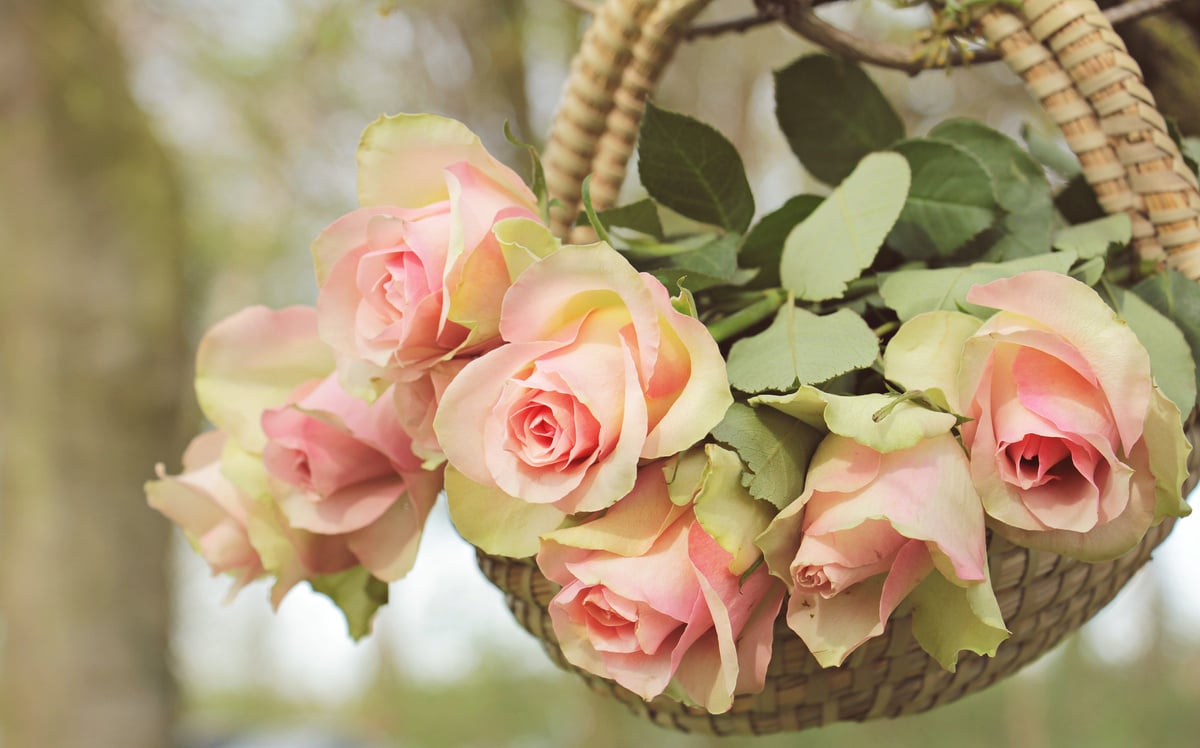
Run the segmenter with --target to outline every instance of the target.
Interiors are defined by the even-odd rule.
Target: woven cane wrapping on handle
[[[1026,0],[1020,16],[1000,7],[985,14],[980,23],[985,36],[1003,52],[1006,61],[1025,81],[1028,88],[1054,119],[1084,164],[1085,174],[1107,212],[1127,211],[1133,220],[1135,243],[1143,256],[1157,259],[1165,251],[1169,264],[1193,279],[1200,279],[1200,193],[1195,175],[1187,168],[1143,79],[1138,65],[1128,54],[1124,44],[1093,0]]]
[[[1148,559],[1172,528],[1169,520],[1150,530],[1138,548],[1110,562],[1091,564],[1017,546],[994,537],[988,547],[988,563],[999,606],[1012,635],[991,658],[962,653],[956,672],[947,672],[922,650],[913,636],[911,614],[893,615],[884,634],[858,648],[841,667],[822,669],[800,639],[779,620],[764,691],[736,698],[730,712],[716,715],[661,697],[648,702],[614,683],[567,664],[554,636],[547,608],[558,588],[539,572],[533,560],[478,556],[484,574],[503,591],[516,619],[540,640],[554,662],[579,674],[590,687],[660,725],[684,731],[724,735],[793,731],[839,721],[884,718],[925,711],[987,687],[1038,658],[1103,608]],[[1122,43],[1090,0],[1029,0],[1023,11],[997,7],[982,14],[979,25],[1063,132],[1106,212],[1130,214],[1137,248],[1145,257],[1164,258],[1194,279],[1200,276],[1200,194]],[[647,98],[677,45],[683,28],[708,0],[607,0],[584,40],[545,156],[549,189],[566,207],[555,215],[555,233],[565,235],[578,209],[582,179],[594,171],[593,200],[599,209],[610,205],[620,186]],[[1193,477],[1200,468],[1200,451],[1193,451],[1188,466]],[[1194,445],[1199,434],[1194,426],[1187,436]],[[1196,484],[1190,477],[1185,492]]]
[[[580,53],[576,56],[564,100],[553,126],[544,157],[549,193],[563,205],[552,216],[552,229],[556,235],[571,236],[571,227],[579,210],[582,182],[590,173],[594,178],[590,188],[593,205],[600,210],[615,204],[638,134],[646,101],[669,62],[687,25],[712,0],[613,0],[604,4],[582,41]],[[578,242],[587,239],[585,231],[572,236]]]

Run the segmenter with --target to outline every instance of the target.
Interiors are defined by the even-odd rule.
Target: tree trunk
[[[169,528],[162,518],[146,508],[142,488],[156,460],[178,453],[180,384],[186,364],[181,318],[183,228],[174,176],[145,116],[131,97],[121,52],[96,3],[85,0],[0,0],[0,321],[0,612],[3,616],[2,699],[5,748],[153,748],[168,745],[175,694],[166,659],[168,600],[166,581]]]

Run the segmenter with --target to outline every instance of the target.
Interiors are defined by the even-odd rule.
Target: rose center
[[[523,462],[533,467],[551,467],[563,469],[583,459],[594,456],[598,446],[600,425],[590,411],[566,392],[539,391],[533,393],[514,413],[508,424],[508,449],[518,455]]]
[[[1028,489],[1061,480],[1074,471],[1071,459],[1071,451],[1062,439],[1032,434],[1018,442],[1003,447],[1007,465],[1006,476],[1010,482],[1024,489]]]

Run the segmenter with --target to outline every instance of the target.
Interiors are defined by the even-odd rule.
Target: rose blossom
[[[364,377],[403,381],[419,377],[426,369],[466,348],[487,347],[495,338],[501,300],[511,281],[498,242],[491,229],[504,218],[536,216],[537,201],[518,176],[487,153],[476,136],[458,122],[431,115],[400,115],[381,118],[367,128],[359,148],[359,209],[335,221],[315,240],[313,251],[319,290],[318,306],[322,338],[338,352],[356,384]]]
[[[1187,446],[1176,407],[1152,383],[1149,355],[1128,326],[1085,284],[1055,272],[1033,271],[972,288],[966,297],[971,303],[1000,310],[982,324],[967,315],[942,311],[914,317],[897,333],[888,350],[889,377],[911,388],[940,387],[953,409],[970,419],[960,430],[969,451],[972,477],[996,530],[1014,542],[1091,561],[1115,558],[1134,547],[1154,523],[1169,515],[1181,516],[1189,511],[1180,494]]]
[[[266,574],[261,558],[252,544],[247,527],[249,515],[254,509],[253,499],[243,493],[220,472],[220,458],[227,436],[218,430],[196,436],[183,454],[183,472],[177,476],[167,476],[161,463],[155,468],[159,480],[147,483],[146,490],[150,506],[162,513],[183,530],[188,540],[209,565],[214,574],[232,574],[236,580],[231,596],[251,581]]]
[[[859,646],[882,633],[896,607],[935,572],[950,580],[949,590],[975,585],[995,604],[987,579],[984,518],[980,502],[971,484],[965,455],[953,436],[947,433],[920,441],[913,447],[883,454],[846,437],[827,435],[813,455],[802,495],[782,511],[758,540],[772,573],[786,582],[790,592],[787,621],[823,667],[838,666]],[[997,608],[990,641],[955,643],[946,650],[930,652],[951,667],[960,647],[988,652],[1004,635]],[[942,613],[936,609],[927,613],[934,619]]]
[[[294,403],[263,412],[262,426],[268,440],[261,457],[269,474],[297,490],[284,492],[277,504],[291,527],[316,534],[342,537],[350,554],[380,580],[392,582],[410,571],[424,522],[441,487],[439,474],[422,470],[420,460],[411,452],[411,440],[402,428],[389,392],[371,404],[345,393],[334,374],[322,380],[304,384],[293,395]]]
[[[771,651],[773,623],[782,602],[783,587],[761,567],[742,579],[731,570],[735,558],[703,529],[691,504],[675,505],[670,498],[662,462],[644,466],[632,492],[600,518],[546,535],[536,561],[546,576],[563,587],[550,603],[549,612],[557,639],[567,660],[580,668],[611,679],[648,700],[663,692],[673,678],[690,698],[714,714],[729,710],[734,694],[761,691]]]
[[[722,417],[731,401],[723,357],[702,323],[674,309],[664,286],[649,274],[639,274],[623,257],[606,245],[564,248],[528,268],[505,296],[499,331],[508,343],[468,363],[445,390],[433,425],[450,464],[483,491],[497,491],[535,504],[551,504],[566,513],[604,509],[633,489],[639,461],[676,454],[699,442]]]

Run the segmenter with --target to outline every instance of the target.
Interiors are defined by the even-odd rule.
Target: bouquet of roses
[[[180,476],[161,475],[146,488],[151,505],[177,522],[216,573],[275,580],[273,603],[304,580],[342,606],[354,636],[364,635],[391,582],[409,572],[429,510],[443,489],[458,532],[487,554],[531,558],[560,589],[549,607],[555,635],[568,661],[649,699],[663,693],[721,713],[736,695],[761,690],[779,615],[824,667],[838,666],[903,608],[912,612],[914,637],[934,659],[953,670],[960,651],[991,655],[1009,634],[989,580],[987,536],[1087,561],[1110,560],[1135,548],[1152,525],[1189,513],[1181,495],[1189,447],[1182,425],[1196,404],[1195,352],[1200,349],[1200,286],[1135,254],[1128,217],[1097,219],[1053,193],[1041,163],[1006,136],[972,121],[954,120],[912,139],[865,74],[832,58],[810,55],[777,75],[779,123],[806,169],[833,188],[824,196],[800,195],[759,219],[738,153],[717,131],[691,118],[649,106],[638,146],[645,200],[597,212],[586,198],[584,219],[600,241],[565,245],[547,229],[549,201],[536,159],[531,190],[459,123],[430,115],[384,117],[367,127],[358,152],[360,208],[333,222],[312,244],[319,291],[316,308],[246,309],[210,329],[197,350],[196,393],[215,429],[192,441]],[[871,126],[849,138],[834,135],[802,101],[835,70],[847,111],[869,111]]]

